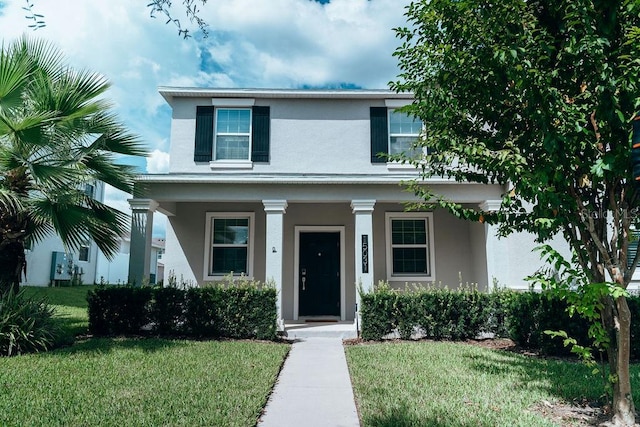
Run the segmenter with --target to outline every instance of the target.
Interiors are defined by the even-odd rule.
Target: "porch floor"
[[[349,321],[327,322],[318,321],[308,322],[304,320],[285,320],[285,329],[286,337],[290,339],[317,337],[332,337],[346,339],[358,337],[355,321]]]

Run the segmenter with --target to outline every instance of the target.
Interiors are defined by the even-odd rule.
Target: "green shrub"
[[[388,286],[378,286],[374,292],[364,294],[360,288],[361,302],[360,313],[362,322],[361,327],[361,337],[366,340],[379,340],[386,335],[392,332],[396,326],[395,317],[395,307],[397,307],[397,294],[391,290]],[[403,328],[406,330],[407,326],[403,324]]]
[[[276,290],[272,288],[261,289],[248,287],[226,287],[221,285],[207,288],[192,288],[187,291],[185,316],[186,322],[186,328],[190,335],[197,337],[214,337],[275,339],[277,333],[276,328]]]
[[[361,335],[364,340],[378,340],[393,332],[397,332],[402,339],[409,339],[417,329],[423,338],[461,340],[478,337],[482,333],[491,333],[498,337],[508,336],[520,347],[540,352],[546,355],[570,355],[571,347],[565,347],[562,339],[552,337],[544,331],[564,331],[581,345],[589,346],[591,341],[588,336],[589,323],[577,314],[570,316],[567,310],[567,303],[558,296],[547,292],[519,292],[501,289],[486,294],[475,290],[454,290],[417,287],[400,291],[390,289],[387,283],[380,283],[372,293],[361,294],[361,316],[362,320]],[[628,301],[632,314],[632,358],[640,359],[640,297],[628,297]]]
[[[144,288],[122,287],[98,288],[88,296],[89,310],[89,331],[95,335],[127,335],[152,334],[158,336],[168,336],[183,335],[199,338],[242,338],[275,339],[277,332],[276,291],[273,286],[265,286],[257,282],[231,278],[220,284],[202,288],[190,288],[185,290],[172,287],[164,288]]]
[[[184,333],[184,327],[185,321],[184,317],[185,303],[185,291],[172,287],[160,287],[153,290],[153,298],[150,315],[153,320],[153,330],[155,334],[162,336],[180,335]]]
[[[59,329],[53,318],[55,310],[43,301],[45,300],[26,297],[23,290],[16,293],[10,291],[5,293],[0,293],[0,355],[9,356],[32,352],[45,351],[53,345],[58,334]]]
[[[117,335],[133,335],[143,333],[142,328],[150,323],[150,308],[153,288],[143,287],[124,286],[120,287],[102,286],[91,291],[87,294],[89,325],[89,330],[91,334],[102,336]]]
[[[588,346],[590,342],[587,334],[589,326],[588,322],[578,315],[570,316],[567,310],[567,303],[559,297],[547,292],[524,292],[515,294],[511,299],[508,309],[508,329],[510,338],[520,347],[533,350],[537,350],[546,355],[570,355],[570,347],[565,347],[562,339],[552,337],[544,331],[564,331],[571,337],[576,339],[580,345]]]
[[[361,294],[362,338],[368,340],[378,340],[395,331],[404,339],[410,338],[416,329],[423,337],[435,339],[452,339],[456,340],[473,338],[488,330],[491,316],[491,294],[481,293],[474,289],[463,290],[434,289],[426,287],[418,287],[401,291],[392,289],[385,283],[379,283],[374,292]]]

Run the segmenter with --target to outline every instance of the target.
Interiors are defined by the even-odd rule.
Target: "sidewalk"
[[[258,427],[296,427],[300,426],[313,427],[359,427],[359,421],[356,409],[347,365],[341,338],[328,338],[312,337],[299,340],[294,343],[267,404],[263,415],[258,423]]]

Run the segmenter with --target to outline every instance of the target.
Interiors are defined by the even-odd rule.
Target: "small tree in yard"
[[[638,192],[631,169],[631,122],[640,98],[640,3],[636,0],[420,0],[409,5],[406,14],[410,27],[395,30],[402,43],[395,53],[402,73],[392,87],[398,91],[413,91],[416,101],[407,110],[424,121],[426,133],[419,143],[430,149],[424,159],[407,159],[419,166],[422,176],[446,176],[462,182],[499,183],[506,189],[498,211],[482,212],[467,208],[433,194],[419,181],[411,186],[430,205],[444,207],[461,218],[497,224],[501,235],[519,231],[533,232],[541,242],[561,232],[572,248],[579,271],[588,280],[575,282],[583,294],[602,293],[589,303],[603,327],[613,381],[613,425],[632,425],[636,419],[629,378],[630,312],[624,295],[639,259],[627,260],[631,229],[637,222]]]

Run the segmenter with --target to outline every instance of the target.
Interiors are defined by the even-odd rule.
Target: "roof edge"
[[[285,98],[294,99],[406,99],[410,100],[414,98],[413,93],[400,93],[392,91],[388,89],[298,89],[242,88],[207,88],[158,86],[158,91],[165,99],[169,104],[174,97],[199,98],[262,98],[281,99]]]

